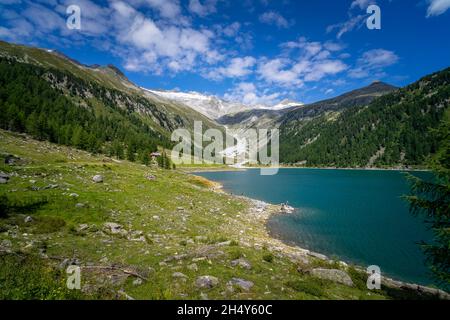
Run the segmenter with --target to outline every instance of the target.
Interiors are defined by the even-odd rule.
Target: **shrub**
[[[367,282],[368,276],[365,272],[361,271],[359,271],[352,266],[350,267],[349,267],[347,271],[353,282],[358,289],[362,290],[366,290],[367,288]]]
[[[83,294],[78,290],[68,290],[65,285],[64,278],[64,274],[60,271],[52,269],[45,265],[42,260],[34,256],[19,256],[10,254],[10,255],[0,255],[0,300],[19,300],[30,299],[49,300],[72,299],[81,299]]]
[[[231,260],[235,260],[243,257],[243,255],[242,251],[237,248],[233,249],[232,249],[229,254],[230,254],[230,258]]]
[[[34,220],[34,232],[38,234],[52,233],[58,231],[66,225],[66,223],[63,219],[56,217],[36,217]]]
[[[324,295],[324,290],[322,287],[320,282],[315,280],[292,280],[287,282],[286,281],[286,286],[289,287],[298,292],[302,292],[313,296],[320,297]]]
[[[3,218],[7,216],[8,212],[8,198],[4,195],[0,195],[0,218]]]
[[[263,260],[269,263],[272,263],[274,259],[274,255],[271,253],[267,253],[263,255]]]

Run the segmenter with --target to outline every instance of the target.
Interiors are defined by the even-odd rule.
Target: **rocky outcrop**
[[[255,284],[251,281],[246,280],[239,278],[233,278],[226,284],[229,286],[233,287],[237,287],[244,291],[250,291],[250,290],[254,285]]]
[[[346,285],[351,287],[354,285],[352,280],[349,275],[345,272],[341,270],[335,269],[327,269],[317,268],[312,270],[311,269],[311,274],[316,277],[322,279],[328,280]]]
[[[96,175],[92,178],[93,182],[98,183],[102,183],[104,179],[102,175]]]
[[[128,233],[123,227],[122,225],[116,223],[110,222],[108,222],[104,224],[104,230],[108,233],[113,235],[117,235],[126,236]]]
[[[202,289],[211,289],[215,287],[219,284],[219,279],[213,276],[205,275],[207,276],[201,276],[196,279],[195,284],[196,287]]]
[[[231,261],[231,265],[234,267],[238,266],[244,269],[250,270],[252,267],[250,263],[245,259],[241,258]]]

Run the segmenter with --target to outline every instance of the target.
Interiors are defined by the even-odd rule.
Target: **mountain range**
[[[211,119],[218,119],[226,115],[247,111],[256,110],[280,110],[294,106],[303,105],[301,103],[288,100],[284,100],[277,104],[272,106],[262,105],[264,104],[251,105],[247,105],[237,102],[228,101],[215,96],[207,95],[196,92],[183,92],[173,91],[153,90],[143,89],[149,92],[172,101],[185,104],[194,110],[203,114]]]
[[[107,153],[132,160],[157,146],[168,148],[174,143],[170,141],[170,134],[177,128],[186,128],[192,131],[194,121],[203,121],[203,129],[213,128],[224,129],[269,128],[280,128],[280,154],[282,163],[311,166],[360,167],[407,166],[422,165],[428,156],[437,149],[439,142],[430,129],[435,128],[443,121],[447,121],[450,95],[449,69],[440,71],[404,88],[398,88],[379,81],[331,99],[305,105],[292,101],[283,101],[274,106],[250,106],[195,92],[180,92],[143,89],[134,84],[115,66],[84,65],[56,51],[0,42],[0,127],[12,131],[26,132],[39,139],[70,145],[91,151]]]

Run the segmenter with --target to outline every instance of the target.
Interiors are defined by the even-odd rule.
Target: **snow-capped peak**
[[[280,110],[285,109],[290,107],[301,106],[305,104],[298,102],[286,99],[275,105],[270,108],[270,109],[275,110]]]
[[[146,91],[163,98],[181,103],[182,103],[195,110],[212,119],[217,119],[225,115],[245,111],[256,109],[266,109],[279,110],[293,106],[303,105],[303,104],[288,100],[285,100],[274,106],[258,105],[247,105],[237,102],[228,101],[211,95],[207,95],[192,91],[190,92],[169,91],[159,90],[151,90],[143,88]]]

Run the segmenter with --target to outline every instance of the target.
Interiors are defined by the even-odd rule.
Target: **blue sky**
[[[450,66],[450,0],[358,0],[340,1],[318,0],[313,1],[289,0],[133,0],[125,1],[51,0],[0,0],[0,39],[52,49],[56,49],[85,64],[115,64],[134,82],[143,87],[202,92],[249,104],[274,104],[286,98],[308,103],[335,96],[378,80],[401,86],[415,81],[424,75]],[[366,25],[367,6],[377,4],[381,10],[381,30],[369,30]],[[74,4],[81,8],[81,30],[67,29],[67,7]]]

